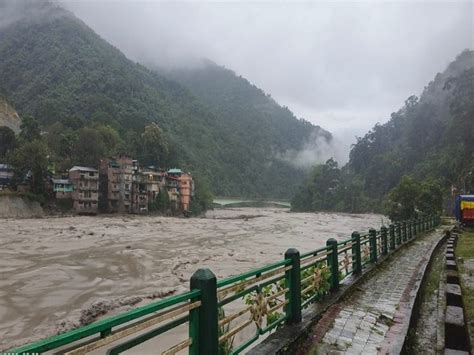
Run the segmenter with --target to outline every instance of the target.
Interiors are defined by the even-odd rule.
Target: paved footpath
[[[410,320],[411,308],[422,273],[428,261],[434,247],[442,237],[442,232],[438,230],[412,242],[408,247],[396,253],[390,261],[381,264],[380,270],[362,283],[350,298],[332,306],[318,323],[313,336],[313,344],[317,344],[318,354],[390,354],[399,352]]]

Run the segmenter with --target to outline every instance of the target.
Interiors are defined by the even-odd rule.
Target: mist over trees
[[[48,5],[41,3],[38,15],[0,27],[0,91],[23,117],[32,117],[42,132],[42,139],[49,149],[49,159],[59,171],[76,164],[97,166],[99,159],[120,152],[127,153],[145,164],[163,168],[178,166],[202,178],[216,195],[285,198],[290,197],[307,175],[304,169],[296,168],[289,162],[279,158],[288,149],[299,150],[315,131],[320,131],[330,140],[330,134],[306,121],[297,119],[288,109],[280,106],[272,99],[250,83],[231,72],[218,67],[206,73],[205,91],[194,90],[192,83],[187,88],[176,81],[177,77],[167,76],[130,61],[117,49],[105,41],[70,13],[52,5],[52,16],[47,15]],[[34,3],[30,3],[29,12],[33,11]]]
[[[452,186],[466,193],[473,192],[474,185],[466,188],[465,176],[474,170],[473,140],[474,134],[474,52],[466,49],[451,63],[443,73],[438,73],[433,81],[428,84],[420,97],[410,96],[400,110],[392,114],[390,120],[384,124],[378,124],[363,137],[359,138],[351,150],[349,163],[340,170],[330,160],[323,167],[316,167],[311,177],[293,200],[293,209],[298,210],[335,210],[357,212],[374,211],[383,212],[387,211],[392,218],[411,218],[415,213],[439,211],[441,203],[440,196],[449,197]],[[347,203],[353,193],[358,194],[360,203],[357,207]],[[403,199],[403,195],[413,201],[411,206]],[[328,195],[333,196],[334,202],[327,203]],[[348,191],[346,198],[342,191]],[[429,201],[426,205],[423,201]]]

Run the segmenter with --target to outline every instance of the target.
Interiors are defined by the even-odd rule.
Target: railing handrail
[[[115,326],[122,325],[131,321],[165,308],[200,296],[200,290],[193,290],[175,296],[171,296],[155,302],[142,306],[136,308],[126,312],[97,321],[85,326],[30,344],[20,347],[12,351],[18,353],[42,352],[50,350],[69,344],[73,342],[108,330]]]

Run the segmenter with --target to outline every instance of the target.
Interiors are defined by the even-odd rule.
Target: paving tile
[[[434,233],[421,237],[424,239],[412,243],[402,253],[398,253],[384,268],[362,283],[359,287],[359,291],[352,297],[342,303],[341,310],[335,320],[332,329],[328,331],[321,342],[329,345],[330,350],[340,352],[344,350],[344,354],[377,354],[386,340],[385,337],[390,330],[390,341],[395,341],[403,335],[394,328],[392,329],[385,323],[387,319],[397,324],[410,321],[404,311],[399,311],[399,306],[403,299],[410,296],[410,288],[413,283],[412,276],[417,273],[420,261],[432,247],[433,243],[437,242],[442,235]],[[451,289],[455,292],[455,286]]]

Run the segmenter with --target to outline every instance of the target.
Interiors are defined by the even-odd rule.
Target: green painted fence
[[[302,310],[339,288],[339,283],[351,274],[360,275],[367,266],[378,262],[380,258],[392,252],[421,233],[431,230],[440,224],[439,216],[431,216],[403,222],[376,230],[371,229],[365,234],[354,232],[350,239],[340,242],[329,238],[326,246],[301,255],[297,249],[289,249],[281,261],[238,275],[217,281],[215,276],[209,269],[201,269],[195,272],[190,281],[190,291],[176,296],[170,297],[50,338],[8,351],[15,354],[40,353],[52,350],[67,354],[82,354],[101,348],[108,354],[120,354],[162,334],[179,327],[188,329],[177,333],[184,335],[162,353],[168,355],[186,351],[192,355],[237,354],[250,347],[262,336],[279,327],[300,322],[302,318]],[[228,314],[233,303],[232,311]]]

